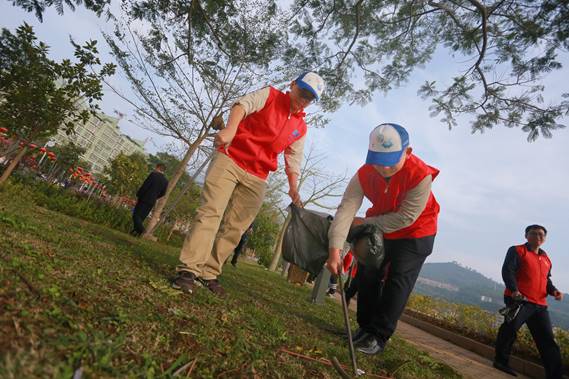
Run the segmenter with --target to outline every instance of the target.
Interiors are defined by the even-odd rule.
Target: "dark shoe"
[[[197,284],[196,281],[196,277],[193,273],[186,271],[179,271],[176,276],[171,285],[175,289],[185,292],[189,293],[193,293]]]
[[[217,279],[207,280],[201,278],[197,279],[203,284],[203,286],[207,288],[216,295],[223,297],[225,295],[225,291]]]
[[[326,293],[326,295],[330,297],[334,297],[335,293],[336,293],[336,289],[332,288],[329,288]]]
[[[517,373],[508,365],[495,361],[493,363],[493,367],[510,375],[517,377]]]
[[[231,261],[231,265],[236,268],[237,264],[237,262]]]
[[[384,342],[379,340],[376,336],[372,335],[373,334],[366,333],[364,337],[363,337],[355,344],[355,348],[359,351],[365,354],[370,355],[374,355],[383,352],[385,346]]]
[[[368,333],[363,330],[362,328],[358,328],[352,335],[352,340],[354,344],[355,344],[360,341],[363,337],[367,335]]]

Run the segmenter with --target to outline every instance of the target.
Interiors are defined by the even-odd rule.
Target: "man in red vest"
[[[366,163],[358,171],[348,185],[329,231],[329,257],[325,265],[334,275],[341,271],[340,253],[351,225],[364,197],[372,203],[363,222],[376,224],[384,234],[385,259],[380,269],[358,264],[359,283],[358,287],[357,316],[359,327],[353,337],[355,346],[361,353],[376,354],[382,352],[386,343],[395,330],[397,322],[403,311],[425,259],[432,251],[437,228],[439,206],[431,191],[431,184],[440,172],[412,154],[407,131],[400,125],[390,123],[377,126],[371,133]],[[383,288],[379,287],[383,278]]]
[[[216,135],[214,143],[218,150],[208,169],[201,195],[201,203],[193,222],[192,227],[184,242],[180,256],[180,263],[177,267],[177,275],[172,284],[174,288],[190,293],[195,289],[197,279],[216,295],[223,295],[224,291],[217,278],[221,273],[224,262],[234,250],[244,232],[252,222],[260,209],[264,198],[267,178],[270,172],[276,170],[278,154],[284,152],[289,188],[288,194],[294,203],[300,204],[300,196],[297,188],[307,127],[304,120],[304,109],[313,101],[319,99],[324,89],[324,83],[321,77],[313,72],[306,72],[293,81],[288,92],[282,92],[272,87],[267,87],[244,96],[235,103],[230,112],[226,127]]]
[[[547,308],[546,295],[554,296],[555,300],[559,301],[563,300],[563,293],[557,290],[550,279],[552,264],[546,252],[539,247],[545,242],[547,231],[542,225],[529,225],[525,231],[526,244],[509,247],[502,269],[502,275],[506,287],[504,295],[504,300],[507,306],[516,310],[517,314],[510,320],[505,320],[499,329],[496,341],[494,367],[511,375],[518,376],[509,365],[509,356],[519,328],[525,323],[528,327],[539,351],[546,373],[546,379],[562,378],[562,364],[560,350],[554,339],[551,322]]]

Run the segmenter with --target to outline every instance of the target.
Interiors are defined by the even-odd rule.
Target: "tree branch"
[[[348,55],[356,42],[359,35],[360,29],[360,6],[363,1],[364,0],[358,0],[358,1],[355,5],[356,27],[356,29],[352,40],[348,48],[344,53],[344,55],[341,60],[336,66],[336,70],[339,70],[344,63]]]

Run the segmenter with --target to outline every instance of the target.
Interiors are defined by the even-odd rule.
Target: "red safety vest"
[[[525,244],[514,246],[519,257],[520,264],[516,276],[516,280],[519,292],[527,298],[530,302],[541,305],[547,305],[547,289],[548,275],[552,265],[550,260],[546,253],[542,250],[542,254],[537,254],[529,250]],[[512,292],[507,287],[504,293],[506,296],[511,296]]]
[[[286,148],[306,134],[307,128],[304,120],[305,112],[290,114],[290,100],[289,93],[284,93],[270,86],[270,93],[263,109],[249,115],[240,122],[235,136],[228,150],[220,149],[218,150],[227,155],[239,166],[249,173],[265,180],[270,172],[276,170],[278,166],[277,159],[279,154],[283,152]]]
[[[433,180],[437,177],[439,170],[428,165],[413,154],[407,158],[402,169],[386,181],[372,165],[366,164],[358,170],[358,177],[365,196],[372,203],[372,207],[367,210],[366,217],[372,217],[398,211],[408,191],[417,186],[427,175],[431,175]],[[384,233],[384,239],[401,239],[418,238],[435,235],[437,231],[437,220],[440,207],[431,191],[425,209],[412,225],[391,233]]]

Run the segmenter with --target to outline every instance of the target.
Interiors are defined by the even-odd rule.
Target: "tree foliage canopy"
[[[107,185],[111,193],[122,196],[134,197],[138,189],[142,184],[149,173],[147,158],[138,153],[127,155],[121,153],[112,160],[109,166],[105,168],[104,173],[108,178]]]
[[[76,64],[67,58],[57,63],[48,57],[48,46],[38,40],[31,26],[24,24],[17,29],[15,34],[6,29],[2,30],[0,37],[0,90],[2,106],[0,108],[0,126],[8,128],[10,134],[18,140],[30,141],[48,137],[56,133],[60,128],[68,133],[72,133],[77,123],[85,123],[98,108],[96,101],[101,100],[103,95],[101,79],[114,73],[115,66],[111,64],[101,65],[95,41],[88,41],[82,47],[72,41],[75,51]],[[101,66],[97,72],[97,66]]]
[[[56,145],[51,148],[51,151],[53,151],[57,157],[57,164],[65,170],[72,167],[79,166],[88,171],[91,169],[90,164],[82,159],[82,155],[86,152],[86,149],[71,142],[69,142],[63,145]]]
[[[569,93],[544,96],[544,81],[548,74],[561,68],[569,46],[569,3],[561,0],[449,0],[295,0],[289,7],[273,0],[235,1],[207,0],[123,0],[122,7],[127,16],[127,22],[136,21],[144,22],[148,32],[144,39],[144,45],[160,75],[166,75],[181,58],[213,79],[224,75],[220,70],[230,64],[264,76],[260,83],[278,82],[295,77],[303,69],[317,70],[329,84],[321,105],[325,111],[334,111],[346,102],[366,105],[377,92],[388,92],[406,83],[416,70],[432,62],[435,52],[440,56],[447,55],[462,66],[442,80],[428,78],[418,90],[418,95],[431,101],[431,115],[438,118],[450,128],[468,120],[473,132],[482,131],[495,126],[520,127],[532,142],[539,136],[551,137],[553,130],[564,127],[563,122],[569,111]],[[12,0],[15,4],[40,14],[48,6],[56,6],[61,13],[64,5],[80,4],[82,0]],[[106,0],[90,0],[84,4],[99,14],[106,6]],[[325,121],[320,114],[314,120],[319,123]]]
[[[157,50],[164,48],[164,44],[169,39],[172,45],[178,49],[178,55],[168,56],[167,52],[163,51],[164,57],[169,60],[184,57],[191,63],[215,66],[219,63],[234,65],[245,64],[259,67],[266,66],[273,61],[285,35],[284,25],[279,25],[277,17],[278,8],[275,0],[235,0],[231,1],[215,0],[193,0],[180,2],[175,0],[129,0],[127,14],[135,20],[146,21],[150,26],[148,42]],[[204,60],[204,54],[209,54],[209,60]],[[220,57],[224,58],[224,62],[218,62]]]
[[[457,72],[448,85],[428,80],[418,91],[422,97],[431,99],[432,116],[441,116],[441,120],[451,128],[458,124],[457,117],[465,114],[471,116],[473,133],[501,124],[510,127],[518,126],[528,133],[528,140],[532,141],[540,134],[549,138],[552,130],[562,126],[559,121],[569,112],[568,94],[547,104],[544,100],[542,79],[550,72],[562,68],[558,55],[569,48],[569,5],[565,1],[501,0],[483,2],[478,0],[424,1],[378,0],[296,0],[290,12],[291,34],[295,36],[284,57],[286,62],[309,65],[320,71],[330,83],[327,100],[330,108],[336,108],[345,100],[361,104],[368,103],[376,91],[387,92],[407,81],[416,68],[428,64],[437,49],[461,60],[467,59],[462,72]]]
[[[77,6],[84,5],[87,10],[88,9],[94,12],[99,16],[105,12],[109,18],[111,14],[107,11],[111,1],[109,0],[12,0],[12,4],[20,7],[29,12],[33,12],[40,22],[43,22],[43,15],[47,8],[54,7],[59,15],[63,15],[65,6],[69,7],[74,12]]]

